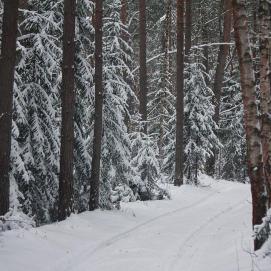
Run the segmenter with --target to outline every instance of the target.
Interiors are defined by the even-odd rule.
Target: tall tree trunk
[[[221,94],[223,85],[224,75],[226,64],[227,57],[229,53],[230,46],[226,44],[222,44],[224,45],[220,45],[219,50],[215,75],[214,82],[213,90],[214,94],[215,109],[214,120],[217,124],[219,123],[220,113]],[[231,1],[227,0],[222,0],[221,4],[222,6],[224,1],[224,14],[223,33],[221,39],[220,39],[222,43],[230,43],[230,37],[232,25],[232,5]],[[216,150],[213,150],[214,155],[210,158],[208,162],[207,171],[209,175],[214,176],[215,172],[215,164],[217,155]]]
[[[12,120],[13,89],[14,81],[14,76],[16,56],[16,47],[17,27],[19,0],[4,0],[4,7],[3,24],[2,33],[2,40],[0,64],[0,215],[3,215],[9,211],[9,193],[10,187],[9,174],[10,162],[11,142]]]
[[[60,221],[65,219],[72,213],[73,197],[73,167],[74,135],[74,124],[75,102],[75,89],[74,85],[75,81],[74,76],[75,46],[75,18],[76,0],[64,0],[64,21],[63,44],[62,84],[62,114],[61,137],[60,162],[59,189],[59,196],[58,219]]]
[[[120,16],[121,22],[123,26],[121,33],[121,37],[128,45],[130,42],[130,37],[127,23],[128,19],[128,6],[127,0],[121,0],[121,5]],[[127,103],[129,110],[129,112],[126,112],[125,117],[125,123],[127,128],[127,132],[129,132],[131,128],[130,113],[134,111],[134,106],[133,99],[129,94],[128,98]],[[132,86],[135,88],[134,82],[126,72],[125,72],[124,76],[123,76],[128,85]],[[131,63],[127,61],[126,60],[126,65],[130,67],[131,69]]]
[[[128,16],[127,7],[127,0],[121,0],[121,11],[120,15],[122,24],[126,25]]]
[[[28,0],[19,0],[19,7],[20,9],[24,9],[27,8],[28,4]]]
[[[169,77],[169,44],[171,27],[171,8],[172,0],[166,0],[166,16],[164,24],[164,28],[162,32],[162,51],[163,53],[161,61],[161,67],[160,90],[160,95],[159,99],[160,104],[159,111],[160,118],[159,131],[159,138],[158,142],[159,156],[161,164],[162,166],[162,162],[164,157],[164,141],[165,131],[164,127],[165,123],[165,105],[166,107],[165,99],[167,94],[166,91],[168,85]]]
[[[172,20],[173,20],[172,12],[173,8],[173,2],[172,0],[170,1],[171,3],[169,13],[169,17],[170,19],[168,27],[169,27],[169,42],[168,46],[169,51],[172,51],[173,47],[173,39],[174,33]],[[175,82],[175,76],[173,72],[173,54],[169,54],[168,59],[169,57],[169,68],[170,80],[172,84],[172,93],[175,93],[175,88],[173,82]]]
[[[183,157],[184,153],[183,144],[183,139],[184,117],[184,0],[177,0],[177,71],[176,90],[177,94],[176,107],[176,115],[177,119],[176,128],[176,143],[175,166],[175,175],[174,186],[181,186],[183,183]]]
[[[185,56],[187,57],[189,54],[192,44],[192,0],[186,0],[185,23]]]
[[[91,211],[97,209],[99,206],[99,196],[100,178],[101,156],[102,142],[103,120],[103,54],[102,50],[103,46],[103,30],[102,32],[103,24],[103,0],[96,0],[95,17],[95,79],[95,109],[94,130],[93,153],[92,161],[92,165],[90,185],[90,195],[89,208]]]
[[[127,0],[121,0],[121,4],[120,17],[122,23],[125,27],[127,24],[128,15],[127,6]],[[127,42],[129,41],[129,36],[127,32],[126,31],[122,31],[121,34],[124,41]]]
[[[268,200],[269,198],[268,206],[271,207],[271,143],[271,126],[270,117],[271,107],[271,103],[270,74],[270,68],[269,64],[270,58],[270,43],[269,39],[270,29],[270,17],[269,4],[264,0],[260,0],[259,5],[259,18],[260,40],[260,83],[261,105],[261,114],[262,130],[261,134],[262,138],[263,162],[263,165],[266,182],[266,185],[268,193]]]
[[[139,6],[140,20],[139,24],[140,40],[140,51],[139,55],[140,59],[140,91],[140,106],[139,110],[142,118],[143,123],[144,122],[143,126],[143,130],[146,135],[147,133],[147,94],[148,90],[147,83],[147,74],[146,53],[146,0],[139,0]]]
[[[204,46],[203,49],[203,53],[204,57],[203,64],[204,65],[206,74],[208,75],[210,71],[209,62],[209,51],[208,46]],[[202,36],[204,43],[204,44],[208,44],[208,33],[207,26],[203,25],[202,30]],[[205,76],[205,80],[207,85],[209,86],[210,85],[210,81],[209,76]]]
[[[255,77],[251,52],[250,43],[248,35],[248,26],[247,17],[245,9],[245,0],[233,0],[235,37],[239,63],[240,67],[241,85],[243,95],[244,113],[244,119],[247,147],[248,174],[250,178],[251,184],[253,215],[253,226],[262,223],[262,219],[266,213],[266,203],[262,157],[262,150],[260,132],[260,125],[256,97]],[[260,240],[255,240],[255,249],[260,248],[262,244]]]
[[[214,117],[217,124],[219,120],[220,108],[221,91],[223,86],[224,74],[225,69],[226,65],[226,62],[229,51],[230,46],[228,44],[224,44],[220,46],[219,51],[216,70],[214,83],[215,105],[215,115]],[[221,0],[224,1],[224,14],[223,33],[223,37],[221,38],[221,42],[225,43],[229,43],[230,41],[230,37],[232,25],[232,6],[231,1],[225,0]]]

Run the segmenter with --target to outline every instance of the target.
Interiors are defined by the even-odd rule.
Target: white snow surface
[[[7,271],[139,271],[249,271],[254,270],[271,271],[271,259],[266,252],[252,253],[251,204],[249,185],[219,181],[215,181],[205,176],[201,176],[202,185],[198,187],[186,185],[180,188],[169,187],[172,196],[172,200],[145,202],[123,203],[121,210],[88,212],[78,215],[73,215],[63,222],[32,229],[21,229],[0,233],[0,271]]]

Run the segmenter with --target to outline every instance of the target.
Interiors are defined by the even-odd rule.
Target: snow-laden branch
[[[197,49],[207,47],[217,46],[224,45],[234,45],[234,43],[208,43],[210,44],[205,44],[193,46],[192,47],[191,49]],[[165,55],[165,53],[161,53],[161,54],[156,55],[152,57],[147,60],[147,64],[155,60],[156,59],[161,57]],[[168,55],[175,54],[177,51],[177,49],[173,49],[175,50],[172,50],[166,53],[170,54]],[[140,66],[138,66],[132,71],[132,75],[133,74],[139,70]]]
[[[268,213],[267,211],[267,215],[264,219],[263,217],[263,221],[261,225],[256,225],[254,228],[254,238],[259,240],[263,240],[264,242],[268,240],[269,237],[270,239],[271,229],[271,209],[269,209]]]

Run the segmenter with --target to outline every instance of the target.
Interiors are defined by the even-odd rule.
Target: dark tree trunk
[[[23,9],[27,8],[28,4],[28,0],[19,0],[19,8]]]
[[[247,148],[248,174],[250,178],[251,184],[253,215],[253,226],[257,225],[262,223],[262,219],[266,214],[266,207],[265,184],[263,171],[261,139],[260,134],[260,127],[256,96],[255,76],[253,68],[253,64],[248,34],[248,23],[245,8],[245,0],[233,0],[234,20],[234,25],[236,45],[240,67],[241,85],[243,97],[244,111],[244,120],[247,144]],[[262,240],[255,240],[255,249],[259,249],[262,244]]]
[[[17,27],[19,0],[4,0],[4,7],[3,24],[2,33],[2,40],[0,64],[0,215],[3,215],[9,211],[9,192],[10,188],[9,173],[10,163],[11,141],[12,119],[13,90],[16,55],[16,47]]]
[[[185,27],[185,56],[188,56],[192,45],[192,0],[186,0],[186,4]]]
[[[127,4],[127,0],[121,0],[121,5],[120,18],[123,25],[125,26],[127,25],[128,13]],[[129,37],[128,30],[126,29],[124,29],[128,31],[124,31],[122,29],[121,35],[123,39],[125,42],[129,42]]]
[[[264,0],[260,0],[259,5],[259,19],[260,41],[260,77],[261,115],[262,132],[261,133],[262,139],[263,161],[264,172],[266,180],[266,186],[268,194],[268,206],[271,207],[271,126],[270,117],[271,107],[271,103],[270,74],[270,43],[269,39],[270,27],[270,17],[269,4]]]
[[[58,219],[60,221],[65,219],[72,213],[73,197],[73,162],[74,140],[74,124],[75,102],[74,72],[75,50],[75,18],[76,0],[64,0],[64,21],[63,44],[63,53],[62,76],[62,114],[61,137],[60,162],[59,191],[59,196]]]
[[[169,41],[168,48],[169,46],[169,51],[172,51],[173,47],[173,39],[174,33],[172,19],[173,2],[172,0],[170,1],[171,3],[169,13],[169,18],[170,18],[168,27],[169,27],[168,33],[169,31],[169,38],[168,36]],[[173,55],[171,54],[170,53],[168,57],[169,59],[169,68],[170,80],[172,84],[172,93],[175,93],[175,89],[173,85],[175,85],[172,83],[176,81],[174,76],[173,69]]]
[[[216,105],[215,110],[215,115],[214,117],[217,124],[219,120],[220,106],[221,92],[223,85],[225,66],[226,68],[226,62],[229,51],[230,46],[228,44],[224,44],[220,46],[219,51],[216,70],[214,83],[215,105]],[[232,25],[232,6],[231,1],[225,0],[221,0],[224,1],[224,14],[223,33],[223,37],[221,38],[221,42],[225,43],[229,43],[230,41],[230,37]]]
[[[103,26],[103,0],[96,0],[95,19],[95,79],[95,108],[94,131],[93,151],[92,164],[90,184],[90,195],[89,208],[91,211],[97,209],[99,206],[99,196],[100,178],[101,156],[102,142],[103,120],[103,54],[102,50],[103,44],[103,34],[102,30]]]
[[[205,69],[206,74],[208,75],[210,71],[209,62],[209,51],[208,46],[204,46],[203,51],[204,58],[203,62]],[[207,26],[203,26],[202,31],[202,35],[204,43],[207,44],[208,42],[208,33]],[[210,80],[208,76],[205,76],[206,83],[209,87],[210,83]]]
[[[143,124],[143,130],[146,135],[147,133],[147,94],[148,90],[147,83],[147,74],[146,53],[146,1],[144,0],[139,0],[139,5],[140,19],[139,23],[140,39],[140,55],[139,53],[140,61],[140,79],[139,77],[140,83],[139,81],[140,87],[140,106],[139,110],[142,118]]]
[[[215,74],[213,90],[214,94],[215,110],[214,120],[217,124],[219,123],[220,113],[221,95],[223,84],[225,68],[226,68],[226,62],[229,51],[230,46],[228,44],[220,45],[217,62],[216,72]],[[224,15],[223,32],[222,36],[220,40],[223,43],[229,43],[231,34],[232,22],[232,5],[231,1],[227,0],[222,0],[221,5],[224,1]],[[208,162],[207,171],[209,175],[214,176],[215,174],[215,166],[217,151],[213,149],[214,156],[210,157]]]
[[[127,0],[121,0],[121,13],[120,15],[122,24],[126,25],[128,16],[127,7]]]
[[[123,28],[121,32],[121,38],[128,44],[130,44],[130,38],[131,38],[128,31],[128,27],[127,23],[128,19],[128,6],[127,0],[121,0],[121,3],[120,18],[123,25]],[[127,129],[128,133],[130,131],[131,127],[130,113],[134,112],[134,108],[135,106],[133,102],[133,98],[129,95],[127,102],[129,110],[129,112],[126,112],[125,115],[125,122]],[[134,82],[129,75],[125,72],[123,76],[128,85],[132,86],[133,88],[135,87]],[[126,65],[130,67],[131,69],[131,63],[125,60],[126,61]]]
[[[171,20],[171,10],[172,0],[167,0],[165,4],[166,4],[166,16],[164,24],[164,30],[162,34],[162,42],[161,40],[163,54],[161,58],[161,77],[159,87],[160,87],[160,91],[159,104],[160,102],[159,111],[159,115],[160,121],[158,146],[159,152],[159,157],[161,165],[164,157],[164,144],[165,128],[164,130],[165,122],[165,116],[166,114],[165,109],[166,105],[165,100],[166,94],[167,96],[166,89],[168,84],[166,83],[170,80],[169,75],[169,45],[171,26],[170,22]]]
[[[183,183],[183,157],[184,153],[183,144],[183,139],[184,117],[184,0],[177,0],[177,70],[176,91],[177,95],[176,106],[176,115],[177,119],[176,128],[176,144],[175,167],[175,177],[174,186],[181,186]]]

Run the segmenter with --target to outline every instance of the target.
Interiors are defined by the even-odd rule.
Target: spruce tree
[[[81,0],[77,2],[76,23],[76,31],[75,74],[76,95],[75,122],[75,135],[74,158],[74,206],[75,210],[81,212],[88,209],[89,191],[89,182],[91,166],[91,155],[93,136],[92,132],[93,128],[92,123],[94,115],[94,91],[93,87],[94,67],[94,27],[92,22],[94,14],[94,3],[91,1],[85,0]]]
[[[124,33],[129,37],[127,26],[122,24],[121,19],[121,0],[106,1],[106,10],[105,14],[109,14],[104,19],[104,45],[103,49],[104,69],[104,90],[105,94],[104,103],[104,129],[102,151],[102,175],[101,198],[101,206],[105,208],[110,208],[110,191],[116,187],[124,186],[129,187],[131,180],[130,175],[132,171],[131,164],[131,144],[126,120],[130,118],[129,113],[128,102],[135,98],[134,94],[128,82],[132,82],[133,77],[129,66],[133,52],[127,40],[123,34]]]
[[[185,129],[186,133],[185,152],[186,156],[185,169],[188,181],[189,182],[196,184],[198,183],[198,177],[199,173],[204,171],[204,166],[207,158],[214,154],[211,151],[219,146],[219,141],[215,133],[217,126],[213,119],[214,113],[214,105],[212,104],[213,92],[206,84],[205,77],[205,67],[197,60],[198,56],[194,60],[190,61],[189,67],[186,71],[187,77],[185,86],[186,90],[185,97]]]
[[[15,114],[16,126],[18,127],[17,136],[22,159],[27,175],[21,171],[22,167],[17,168],[13,175],[16,179],[18,183],[19,189],[24,195],[23,208],[24,212],[34,217],[38,223],[48,222],[56,218],[56,209],[58,182],[59,162],[59,106],[58,102],[59,96],[61,70],[60,67],[62,51],[60,42],[62,22],[62,5],[58,2],[47,0],[40,1],[32,0],[23,12],[20,26],[21,36],[19,40],[19,44],[20,60],[17,67],[18,79],[18,93],[16,93],[18,110]]]

